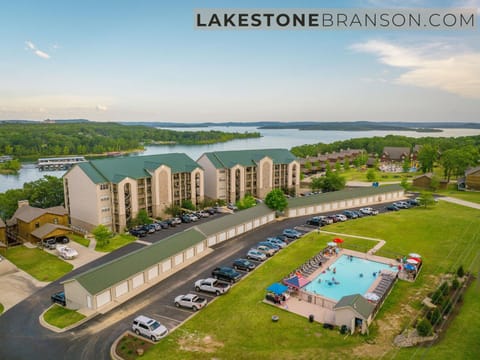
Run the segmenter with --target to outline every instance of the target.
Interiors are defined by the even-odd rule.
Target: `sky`
[[[313,30],[293,31],[202,31],[194,28],[194,10],[200,8],[390,8],[399,6],[416,8],[443,7],[480,7],[480,0],[341,0],[337,1],[315,0],[191,0],[180,1],[146,0],[85,0],[79,1],[55,0],[17,0],[2,2],[0,9],[0,119],[29,119],[34,120],[84,118],[97,121],[166,121],[170,122],[285,121],[419,121],[480,122],[480,30],[456,31],[317,31]]]

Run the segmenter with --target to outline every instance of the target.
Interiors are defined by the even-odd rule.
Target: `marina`
[[[38,159],[37,164],[37,168],[41,171],[48,171],[67,170],[76,164],[88,161],[82,156],[72,156],[70,157],[43,158]]]

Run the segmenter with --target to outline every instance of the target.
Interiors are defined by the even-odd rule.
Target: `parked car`
[[[420,204],[420,202],[416,199],[408,199],[407,202],[410,206],[419,206]]]
[[[317,216],[314,218],[318,218],[321,222],[322,225],[328,225],[333,223],[333,220],[327,216]]]
[[[134,319],[132,326],[132,331],[134,331],[137,335],[141,335],[151,339],[153,341],[157,341],[164,337],[168,335],[168,329],[163,325],[157,321],[146,316],[140,315]]]
[[[191,213],[187,215],[190,217],[190,218],[192,222],[195,222],[199,220],[199,218],[195,213]]]
[[[217,209],[218,208],[210,208],[208,209],[205,210],[211,215],[214,215],[218,212]]]
[[[332,221],[332,223],[340,222],[339,221],[339,219],[334,215],[330,215],[326,217]]]
[[[351,210],[344,210],[343,213],[343,215],[350,219],[354,219],[358,218],[358,215],[354,212]]]
[[[63,245],[59,245],[57,248],[58,253],[60,257],[66,260],[70,260],[75,258],[78,254],[77,250],[76,250],[73,248]]]
[[[348,220],[348,218],[343,214],[336,214],[334,215],[338,220],[339,222],[343,222]]]
[[[206,218],[210,217],[210,213],[208,211],[204,210],[203,210],[198,213],[202,218]]]
[[[288,236],[286,237],[297,239],[301,237],[302,235],[301,233],[294,229],[286,229],[283,231],[283,235]]]
[[[158,231],[162,229],[162,226],[159,224],[161,223],[155,222],[152,224],[155,229],[155,231]]]
[[[184,214],[180,216],[181,222],[184,223],[188,223],[192,222],[192,221],[189,215],[188,214]]]
[[[150,234],[155,233],[155,227],[150,224],[146,224],[142,226],[142,229],[146,231],[146,232]]]
[[[63,291],[61,292],[54,293],[51,297],[52,303],[56,303],[62,305],[62,306],[66,306],[66,300],[64,292]]]
[[[207,300],[198,296],[194,294],[188,294],[184,295],[180,295],[175,298],[174,301],[176,307],[184,307],[192,309],[194,311],[196,311],[206,306],[207,302]]]
[[[130,230],[129,229],[129,233],[134,236],[139,237],[145,237],[147,235],[147,231],[142,228],[135,228]]]
[[[157,222],[158,226],[159,224],[162,229],[167,229],[171,226],[170,225],[168,221],[161,221]]]
[[[307,225],[316,226],[314,227],[319,227],[323,225],[321,221],[322,220],[317,217],[313,217],[313,218],[307,220],[306,223]]]
[[[268,242],[278,246],[282,249],[286,247],[287,245],[288,244],[284,242],[275,237],[269,237],[265,240]]]
[[[389,211],[399,211],[399,208],[397,207],[393,204],[388,204],[390,205],[387,205],[385,209]]]
[[[403,201],[398,201],[398,202],[393,203],[393,205],[400,209],[407,209],[411,207],[405,202]]]
[[[282,234],[274,236],[281,241],[286,242],[284,243],[288,243],[292,240],[290,239],[286,236]]]
[[[280,246],[277,245],[273,243],[266,241],[262,241],[258,243],[257,246],[265,246],[271,249],[275,252],[277,252],[281,249]]]
[[[376,215],[378,214],[378,210],[376,210],[370,207],[363,207],[365,208],[360,208],[359,211],[365,215]]]
[[[351,210],[352,212],[356,214],[358,218],[364,217],[366,215],[364,214],[358,210]]]
[[[250,271],[254,269],[255,269],[256,265],[250,261],[246,259],[240,258],[233,260],[233,268],[236,270],[241,270],[249,272]]]
[[[229,267],[216,267],[212,272],[212,276],[217,279],[226,281],[232,283],[237,281],[241,278],[241,274],[234,270],[233,268]]]
[[[67,236],[57,236],[55,239],[56,243],[66,244],[69,243],[70,240],[69,239]]]
[[[255,249],[263,253],[268,257],[270,257],[274,255],[275,254],[275,250],[265,245],[257,245]]]
[[[212,278],[208,278],[206,279],[201,279],[196,281],[194,285],[195,289],[197,292],[202,291],[213,293],[214,293],[218,296],[225,293],[230,289],[230,285],[226,283],[218,281],[217,279]]]
[[[263,261],[267,258],[265,254],[255,249],[250,249],[247,253],[247,259],[249,259],[257,261]]]
[[[42,241],[42,246],[47,249],[54,250],[56,247],[56,242],[55,238],[47,238]]]
[[[232,203],[228,203],[227,206],[227,208],[233,211],[237,211],[238,209],[238,207]]]

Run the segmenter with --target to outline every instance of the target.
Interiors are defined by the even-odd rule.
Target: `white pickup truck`
[[[216,279],[212,278],[208,278],[206,279],[201,279],[195,282],[195,289],[198,293],[198,291],[203,291],[207,292],[214,293],[218,296],[225,293],[230,289],[230,285],[226,283],[220,282]]]

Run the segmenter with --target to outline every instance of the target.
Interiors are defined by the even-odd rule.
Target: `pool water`
[[[380,270],[388,270],[391,272],[398,272],[397,267],[392,267],[388,264],[381,263],[356,257],[350,257],[347,255],[342,255],[329,267],[330,271],[326,270],[318,276],[310,283],[306,285],[303,289],[309,292],[315,293],[337,301],[341,299],[343,296],[355,294],[365,294],[377,277]],[[333,268],[336,270],[334,274]]]

